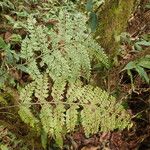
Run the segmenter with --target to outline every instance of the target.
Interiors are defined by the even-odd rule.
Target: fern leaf
[[[78,98],[80,101],[80,99],[85,92],[84,88],[82,88],[82,83],[79,81],[74,82],[76,83],[69,84],[69,87],[66,95],[67,99],[66,102],[70,103],[77,102]]]
[[[78,107],[79,109],[78,105],[74,104],[76,105],[71,105],[70,107],[66,112],[66,124],[67,132],[69,132],[74,131],[76,124],[77,126],[78,112]]]
[[[48,65],[47,74],[48,72],[50,76],[54,81],[58,79],[59,78],[63,78],[64,80],[69,78],[70,73],[70,69],[67,62],[62,56],[62,54],[58,51],[54,51],[51,56],[46,58],[45,56],[43,62],[44,60],[44,64],[45,63]]]
[[[29,75],[33,78],[32,79],[36,80],[34,79],[41,77],[41,74],[38,68],[37,63],[35,59],[31,59],[33,60],[29,60],[31,61],[29,62],[26,70],[28,74],[31,74]]]
[[[37,118],[35,118],[35,117],[32,113],[30,109],[31,105],[32,98],[31,98],[33,93],[35,89],[35,83],[33,82],[29,84],[24,88],[20,91],[20,97],[21,105],[18,112],[21,118],[24,122],[28,124],[32,127],[33,127],[33,128],[37,126],[38,122],[39,122]]]
[[[29,61],[33,56],[34,54],[32,49],[31,42],[27,36],[22,42],[21,46],[21,50],[20,57]]]
[[[58,80],[54,82],[52,89],[52,93],[51,94],[55,102],[60,102],[63,98],[63,96],[66,84],[66,81],[61,79],[58,79]]]
[[[58,22],[54,27],[54,29],[49,30],[44,26],[36,25],[36,20],[30,15],[28,21],[26,28],[30,34],[23,40],[21,51],[19,55],[21,59],[25,63],[26,71],[33,80],[33,81],[23,88],[20,92],[20,97],[21,105],[18,113],[24,122],[35,128],[37,124],[41,124],[45,134],[53,137],[61,147],[63,143],[63,136],[66,130],[72,133],[79,122],[83,126],[86,136],[88,136],[99,131],[111,131],[115,129],[123,129],[131,126],[130,122],[131,118],[127,111],[122,107],[121,102],[116,102],[116,99],[107,92],[98,87],[94,87],[91,85],[84,85],[80,79],[82,77],[89,80],[91,73],[91,61],[96,61],[105,67],[109,69],[109,59],[102,49],[92,38],[87,29],[86,24],[87,18],[80,13],[72,11],[72,13],[64,8],[58,10],[58,16],[52,15]],[[31,106],[32,100],[40,102],[41,110],[38,112],[40,120],[38,120],[32,112]],[[51,80],[52,82],[52,88],[49,87]],[[52,100],[48,100],[49,96]]]
[[[35,89],[35,82],[33,82],[27,85],[23,88],[21,89],[20,94],[20,98],[21,104],[28,104],[27,107],[29,105],[30,107],[30,101],[31,103],[32,99],[31,97]]]
[[[88,106],[84,108],[81,112],[81,117],[82,125],[84,129],[85,134],[87,137],[91,134],[97,133],[99,131],[100,123],[100,115],[98,110],[99,110],[97,106],[95,105],[89,105],[89,108]]]
[[[47,104],[43,104],[45,105],[42,105],[42,108],[40,113],[40,117],[43,128],[45,132],[51,136],[54,136],[54,127],[55,125],[53,119],[54,121],[53,114],[53,110],[51,106],[52,105]]]
[[[94,60],[99,63],[103,65],[104,67],[109,68],[110,66],[110,64],[108,56],[104,53],[104,49],[99,46],[93,39],[90,39],[93,37],[89,37],[85,42],[84,44],[87,45],[89,54],[92,61],[93,60]]]
[[[37,128],[37,126],[39,122],[39,120],[34,116],[29,108],[25,106],[20,106],[20,110],[18,112],[21,118],[25,123],[30,125],[31,127],[36,128]]]
[[[55,139],[57,144],[61,147],[63,146],[63,136],[62,138],[63,134],[64,131],[63,131],[65,123],[65,118],[64,111],[65,113],[64,105],[62,104],[57,104],[56,109],[55,107],[53,116],[54,120],[53,118],[54,127]]]
[[[36,78],[36,82],[35,95],[38,99],[40,102],[45,102],[47,97],[48,97],[48,91],[49,93],[48,84],[48,78],[46,74],[45,75],[38,78]]]
[[[88,136],[91,134],[98,132],[99,128],[102,131],[111,131],[118,128],[118,129],[122,129],[130,126],[130,115],[126,112],[121,104],[122,103],[116,102],[115,98],[111,96],[105,91],[97,87],[95,89],[92,85],[80,86],[75,84],[72,86],[73,87],[68,89],[67,98],[67,102],[74,102],[78,104],[78,105],[82,105],[83,109],[81,111],[81,123],[84,129],[86,135]],[[125,117],[126,119],[124,120],[123,118]]]

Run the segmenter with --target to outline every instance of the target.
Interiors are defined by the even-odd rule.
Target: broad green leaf
[[[131,82],[132,84],[133,82],[133,78],[132,74],[130,70],[127,70],[127,74],[130,76]]]
[[[137,64],[145,68],[150,69],[150,60],[146,59],[148,60],[145,59],[144,61],[144,59],[142,60]]]
[[[133,90],[135,89],[133,82],[133,77],[131,71],[132,70],[127,70],[127,74],[129,75],[131,81],[131,85]]]
[[[149,78],[146,72],[142,67],[138,66],[137,65],[135,69],[143,79],[145,79],[146,82],[149,83]]]
[[[135,42],[134,46],[136,50],[141,51],[142,49],[142,47],[136,43]]]
[[[93,10],[93,0],[88,0],[86,5],[86,9],[89,13],[90,12]]]
[[[5,49],[6,45],[6,44],[2,37],[0,37],[0,49]]]
[[[128,70],[132,69],[136,67],[136,63],[134,61],[130,61],[123,69],[122,72],[124,70]]]
[[[141,40],[143,41],[136,42],[136,44],[146,46],[150,46],[150,41]]]
[[[95,32],[98,24],[98,21],[96,13],[92,12],[91,12],[89,16],[89,24],[88,22],[90,29],[91,27],[91,31],[94,32]]]

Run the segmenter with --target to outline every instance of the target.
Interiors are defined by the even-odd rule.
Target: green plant
[[[150,42],[147,36],[145,34],[146,38],[142,38],[135,42],[134,45],[135,49],[139,51],[143,50],[142,49],[142,46],[146,46],[146,47],[150,46]]]
[[[91,32],[95,32],[97,28],[98,24],[98,18],[97,14],[96,14],[101,5],[104,3],[104,0],[96,1],[98,0],[87,0],[85,7],[85,9],[87,12],[89,17],[88,21],[88,25],[91,30]]]
[[[138,73],[149,85],[150,80],[147,73],[145,69],[150,69],[150,56],[148,55],[146,56],[145,57],[138,60],[132,61],[131,61],[125,66],[123,70],[127,70],[128,75],[130,76],[133,88],[134,88],[133,83],[133,76],[131,70],[136,70],[134,71],[138,72]]]
[[[14,7],[13,3],[9,0],[1,0],[0,5],[0,6],[3,10],[5,8],[14,9]]]
[[[4,57],[5,65],[2,69],[9,73],[10,70],[15,69],[16,72],[20,72],[27,75],[27,79],[22,84],[18,83],[19,103],[19,109],[18,113],[24,122],[37,131],[41,136],[42,145],[46,150],[47,137],[53,137],[61,148],[63,145],[63,138],[66,133],[73,132],[79,124],[82,126],[87,137],[99,131],[111,131],[115,129],[123,130],[122,129],[131,127],[130,116],[121,104],[121,101],[117,102],[116,99],[107,92],[98,87],[95,87],[90,84],[91,73],[93,64],[99,64],[103,68],[108,69],[110,66],[108,57],[100,46],[95,42],[86,26],[87,18],[82,14],[74,10],[74,6],[65,6],[57,9],[55,13],[50,13],[51,18],[50,21],[55,23],[50,27],[43,24],[41,25],[38,23],[33,14],[28,16],[27,22],[21,27],[24,27],[27,33],[26,37],[22,40],[18,41],[21,42],[21,51],[14,51],[10,50],[9,53],[14,61],[14,63],[7,62],[7,55]],[[4,85],[8,82],[6,78],[3,83]],[[3,48],[3,54],[8,52]],[[2,39],[2,44],[7,45]],[[3,80],[5,76],[1,76]]]
[[[20,107],[19,114],[23,121],[38,131],[42,127],[46,134],[55,138],[59,146],[63,146],[62,139],[64,133],[74,131],[76,125],[81,124],[84,129],[86,136],[88,136],[99,131],[108,131],[116,129],[123,129],[130,126],[130,116],[124,109],[120,102],[116,102],[115,98],[111,96],[105,91],[98,87],[94,87],[89,84],[87,85],[82,81],[81,77],[88,81],[89,81],[91,73],[91,62],[93,59],[107,68],[109,67],[108,57],[92,38],[89,34],[86,25],[86,19],[82,14],[66,11],[66,9],[60,9],[58,16],[53,16],[53,19],[56,19],[57,24],[50,30],[43,26],[36,25],[36,21],[31,15],[28,21],[27,29],[29,34],[22,42],[22,46],[20,54],[18,54],[23,61],[24,59],[24,64],[20,65],[20,70],[23,65],[25,70],[32,79],[32,82],[28,84],[20,90]],[[34,106],[31,102],[36,101],[36,104],[40,105],[41,109],[33,113]]]
[[[10,81],[7,83],[10,83],[12,86],[14,83],[14,79],[12,75],[9,74],[11,73],[7,70],[9,70],[11,66],[15,66],[16,61],[14,53],[11,49],[10,46],[11,46],[10,44],[6,44],[2,38],[0,36],[0,54],[1,58],[0,61],[1,59],[0,66],[0,89],[4,88],[5,84],[6,81]]]

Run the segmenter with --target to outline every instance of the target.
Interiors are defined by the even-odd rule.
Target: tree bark
[[[94,36],[98,43],[105,49],[107,54],[112,58],[113,58],[117,55],[119,48],[120,43],[119,42],[119,38],[118,38],[121,33],[126,31],[127,24],[130,17],[135,7],[137,1],[135,0],[105,0],[105,2],[104,6],[101,11],[98,12],[99,24],[97,28],[97,30]]]

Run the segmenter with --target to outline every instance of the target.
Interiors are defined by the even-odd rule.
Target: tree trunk
[[[135,7],[137,0],[105,0],[104,8],[102,8],[102,10],[98,12],[99,24],[96,32],[94,36],[98,43],[105,49],[107,54],[113,59],[117,54],[119,49],[119,39],[118,37],[121,33],[126,31],[127,23]]]

